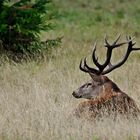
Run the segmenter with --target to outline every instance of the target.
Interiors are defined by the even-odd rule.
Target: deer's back
[[[116,95],[108,96],[101,97],[93,100],[91,100],[93,99],[85,101],[79,104],[75,111],[75,115],[79,117],[87,116],[88,117],[93,118],[105,116],[109,116],[113,115],[113,117],[116,117],[119,113],[119,115],[130,116],[135,116],[137,117],[140,112],[140,111],[136,104],[134,100],[126,94],[122,92]]]

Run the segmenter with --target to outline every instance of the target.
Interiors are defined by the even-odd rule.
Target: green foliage
[[[30,54],[43,51],[47,49],[49,47],[47,43],[41,42],[40,35],[41,31],[45,31],[45,32],[53,29],[54,28],[52,25],[51,21],[55,16],[54,8],[51,0],[33,0],[35,1],[29,0],[21,0],[15,3],[9,0],[0,0],[0,10],[1,8],[0,15],[0,39],[2,43],[3,49],[6,50],[11,51],[15,53],[24,53],[22,54],[28,53]],[[50,40],[50,42],[54,41],[55,40]],[[57,38],[55,41],[57,42]],[[56,44],[53,45],[56,46]]]

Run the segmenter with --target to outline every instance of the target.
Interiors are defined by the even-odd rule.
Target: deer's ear
[[[102,75],[98,75],[90,73],[89,74],[93,80],[94,82],[103,83],[104,81]]]

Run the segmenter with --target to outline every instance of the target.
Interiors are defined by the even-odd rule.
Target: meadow
[[[110,0],[54,0],[54,3],[58,9],[58,16],[54,21],[56,25],[55,30],[51,31],[48,33],[42,33],[42,39],[53,38],[59,36],[63,36],[62,43],[60,47],[51,50],[42,61],[29,60],[28,62],[18,63],[6,61],[1,57],[0,64],[0,139],[3,140],[140,140],[140,120],[127,120],[121,118],[114,122],[113,119],[105,118],[101,121],[90,122],[84,119],[78,119],[70,114],[83,99],[77,99],[72,96],[72,92],[81,85],[90,79],[89,75],[79,70],[79,65],[81,58],[87,56],[89,65],[93,65],[91,59],[91,50],[96,39],[98,42],[97,47],[97,51],[100,61],[103,63],[106,51],[103,46],[104,44],[104,37],[106,33],[110,42],[114,41],[118,34],[122,34],[121,41],[126,41],[126,35],[135,36],[136,43],[135,47],[140,47],[140,0],[120,0],[116,1]],[[107,75],[111,79],[125,92],[133,98],[140,108],[140,75],[139,77],[140,69],[140,52],[136,52],[132,53],[127,61],[123,66]],[[119,61],[123,56],[126,50],[126,46],[115,50],[112,60],[114,63]]]

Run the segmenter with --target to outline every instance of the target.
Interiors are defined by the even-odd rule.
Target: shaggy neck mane
[[[122,93],[123,93],[119,88],[113,81],[108,81],[106,84],[111,85],[107,87],[109,88],[105,88],[105,86],[103,87],[104,89],[103,88],[103,93],[98,97],[94,99],[89,100],[89,103],[91,100],[91,104],[98,104],[103,103],[107,101],[112,99],[112,98],[117,96],[121,94]],[[109,82],[109,84],[107,83]]]

